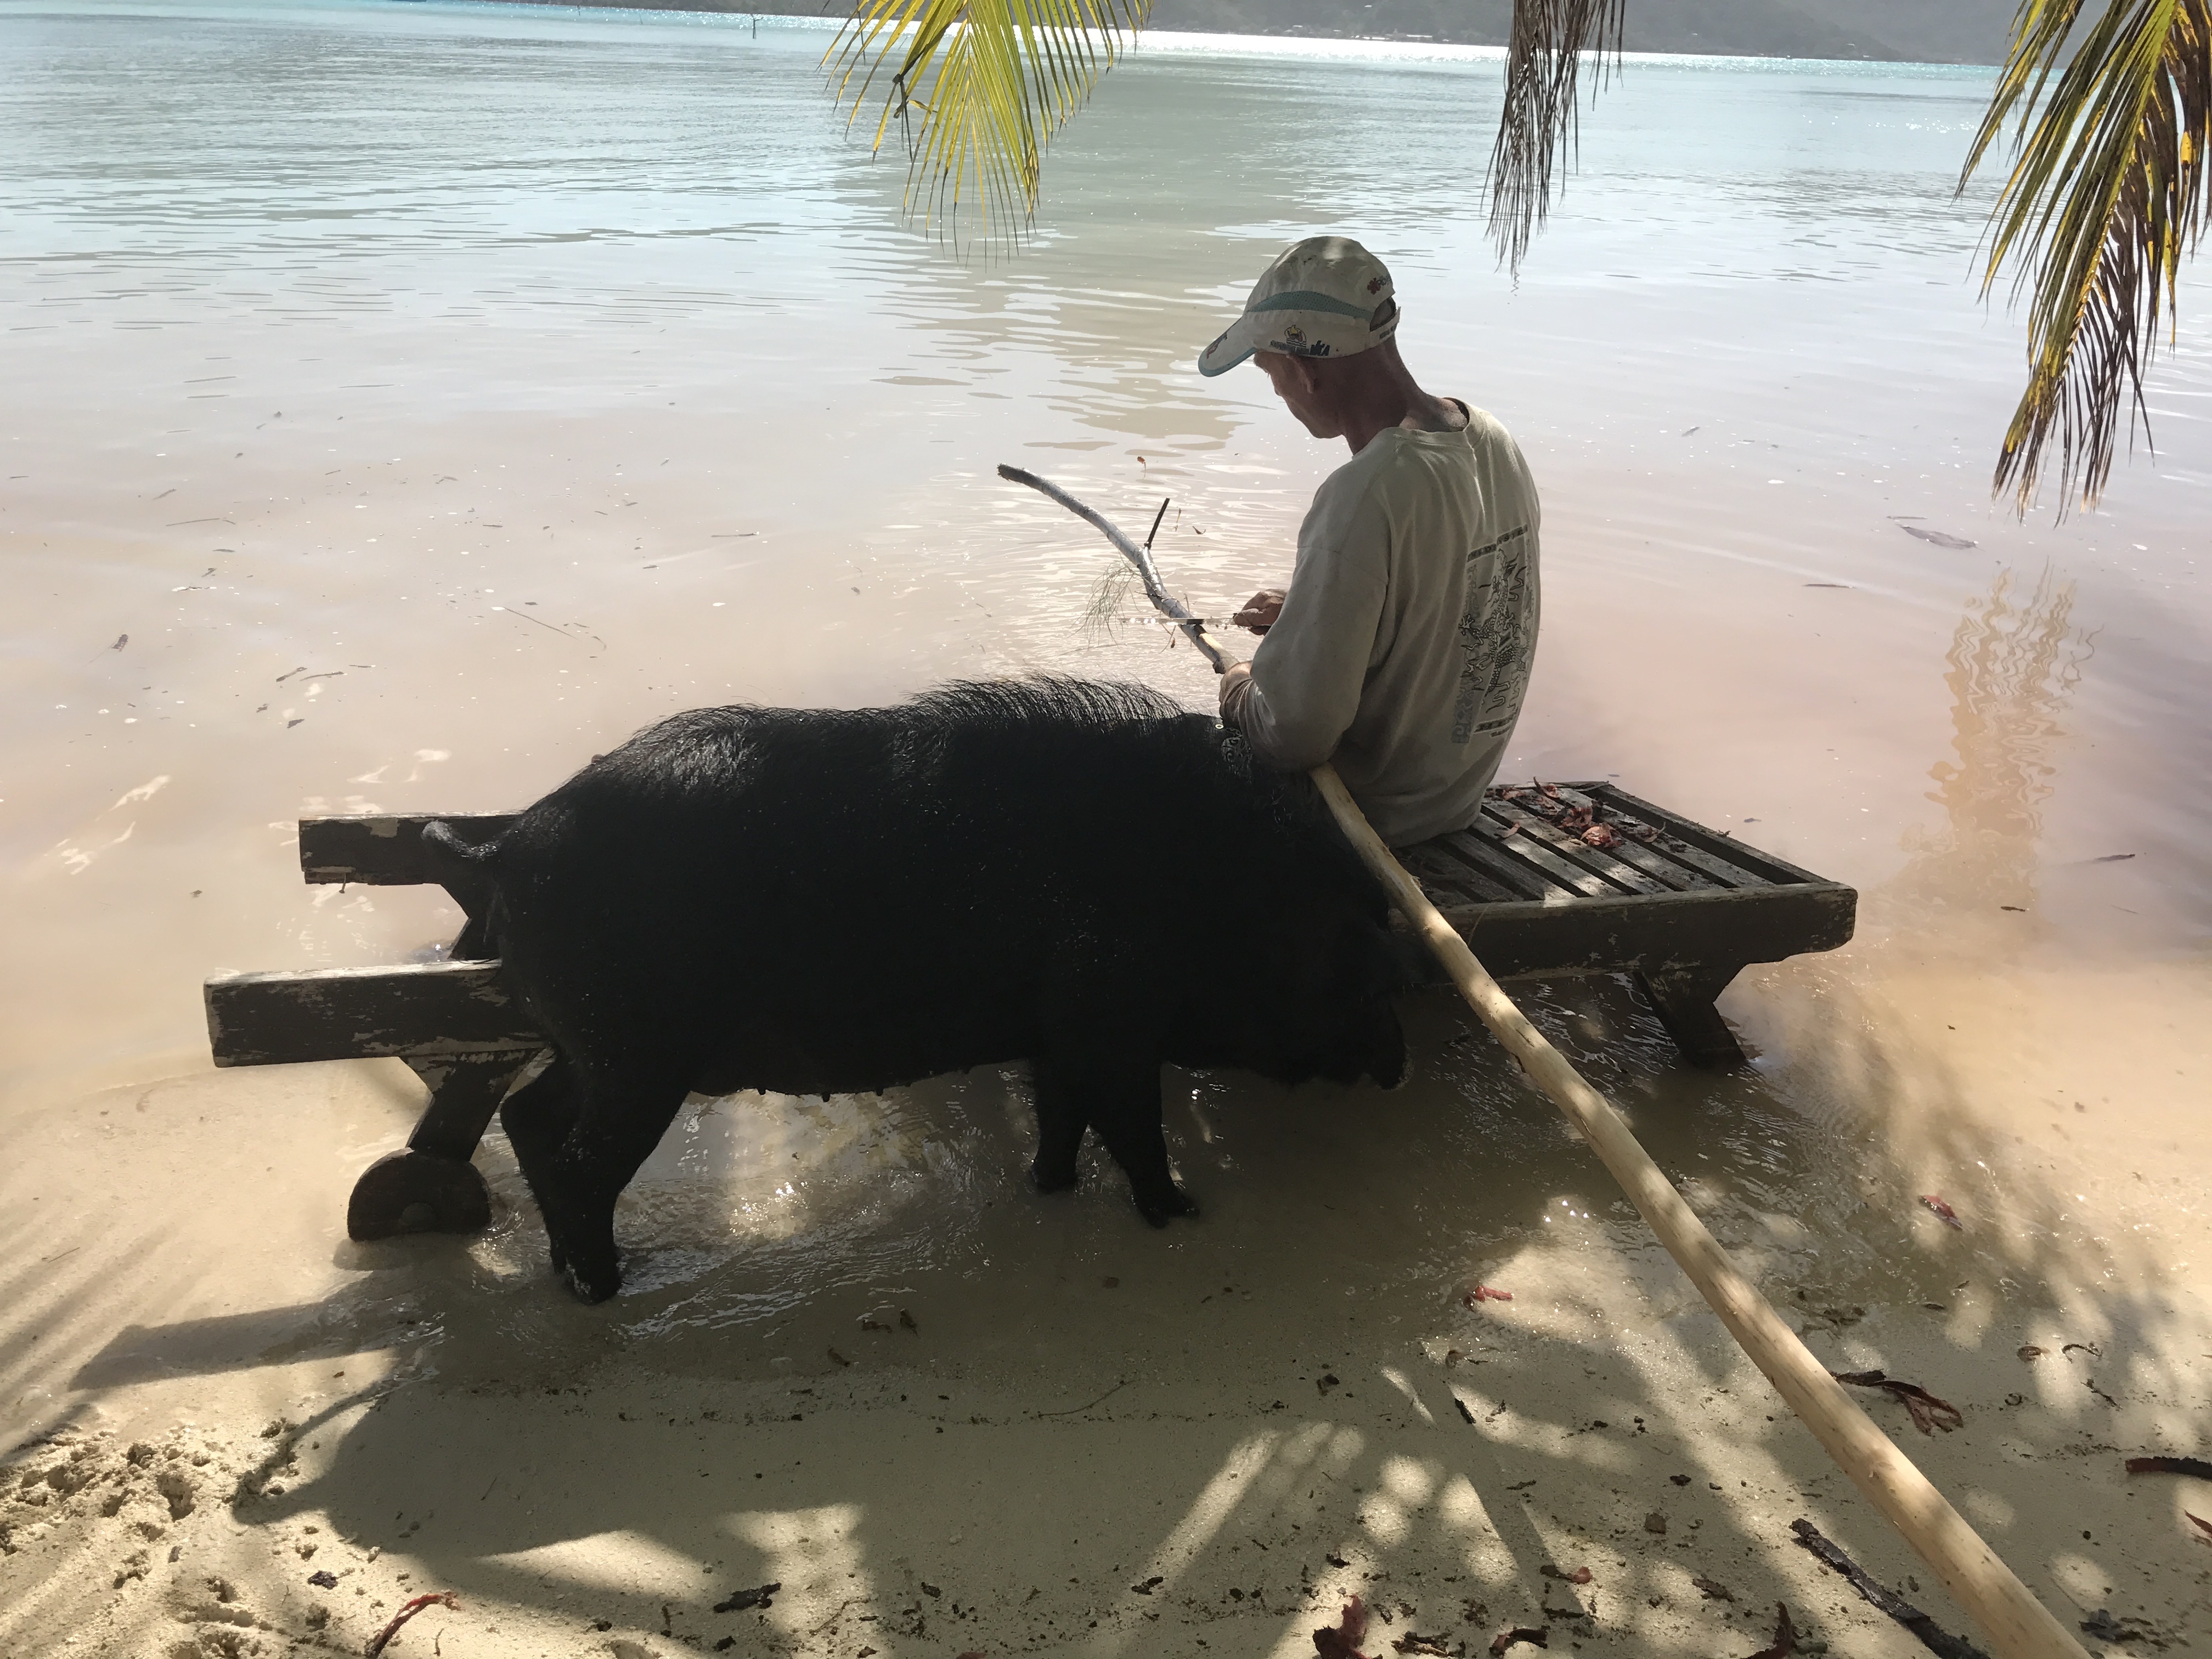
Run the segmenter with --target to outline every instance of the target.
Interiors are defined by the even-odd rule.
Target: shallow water
[[[1680,1334],[1690,1294],[1543,1105],[1448,1007],[1410,1009],[1419,1074],[1396,1094],[1170,1078],[1170,1137],[1206,1219],[1151,1236],[1105,1164],[1065,1204],[1028,1195],[1022,1079],[987,1071],[866,1103],[732,1099],[686,1114],[625,1202],[630,1288],[597,1314],[562,1303],[503,1144],[483,1153],[503,1213],[484,1240],[349,1246],[338,1220],[353,1174],[404,1136],[416,1096],[396,1066],[210,1073],[198,987],[211,972],[396,959],[449,935],[458,919],[424,893],[302,887],[291,840],[303,811],[512,808],[659,714],[716,700],[862,705],[952,677],[1049,669],[1143,678],[1203,706],[1212,678],[1148,624],[1085,622],[1110,557],[1086,529],[992,472],[1018,461],[1137,526],[1168,495],[1161,562],[1209,615],[1283,574],[1303,506],[1336,454],[1304,439],[1250,373],[1205,382],[1188,365],[1280,243],[1326,225],[1364,237],[1400,276],[1408,357],[1427,383],[1500,414],[1526,447],[1547,502],[1547,630],[1511,773],[1604,776],[1863,890],[1861,941],[1833,957],[1748,974],[1724,1003],[1760,1057],[1744,1076],[1691,1074],[1617,986],[1530,988],[1546,1028],[1620,1101],[1724,1237],[1857,1364],[1880,1358],[1838,1308],[1950,1308],[1926,1338],[1944,1352],[2005,1355],[2034,1321],[2071,1321],[2187,1401],[2203,1042],[2209,605],[2198,570],[2212,468],[2212,351],[2193,319],[2152,392],[2160,452],[2123,466],[2100,514],[2019,522],[1988,501],[1987,467],[2018,386],[2020,331],[1969,280],[1985,192],[1952,190],[1985,70],[1662,59],[1636,61],[1585,123],[1582,168],[1516,288],[1486,252],[1479,188],[1498,65],[1484,52],[1301,42],[1169,41],[1125,63],[1053,152],[1030,245],[963,258],[897,217],[902,170],[843,135],[818,87],[822,29],[776,21],[453,5],[0,4],[0,324],[6,331],[3,853],[12,949],[0,965],[14,1332],[0,1395],[9,1424],[189,1407],[221,1378],[283,1409],[311,1371],[536,1389],[620,1362],[664,1377],[780,1377],[833,1346],[866,1369],[912,1336],[854,1322],[902,1304],[924,1308],[933,1372],[1078,1403],[1210,1345],[1204,1418],[1362,1344],[1459,1341],[1458,1290],[1504,1274],[1535,1332],[1575,1348],[1609,1331],[1657,1345],[1629,1394],[1647,1411],[1727,1366]],[[319,1501],[368,1516],[378,1455],[353,1442]],[[540,1547],[585,1525],[549,1515],[460,1552]],[[1976,1217],[1961,1242],[1912,1202],[1932,1189]]]

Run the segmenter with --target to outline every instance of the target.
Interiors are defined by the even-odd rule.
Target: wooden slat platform
[[[1603,782],[1492,790],[1478,824],[1400,853],[1403,862],[1492,973],[1504,979],[1603,973],[1632,974],[1684,1055],[1696,1063],[1733,1064],[1743,1057],[1713,1002],[1741,966],[1838,947],[1852,937],[1856,893]],[[218,1066],[385,1056],[402,1058],[428,1086],[431,1100],[407,1145],[365,1171],[349,1203],[348,1230],[358,1240],[414,1231],[473,1231],[489,1223],[489,1195],[469,1159],[504,1094],[545,1045],[501,986],[497,963],[461,962],[228,975],[205,986],[210,1043]],[[301,869],[309,884],[437,884],[421,833],[438,816],[471,842],[495,836],[514,815],[376,815],[307,818],[300,822]],[[1590,845],[1581,827],[1595,820],[1618,835],[1610,846]]]
[[[1401,851],[1401,860],[1492,973],[1501,978],[1597,972],[1675,973],[1692,968],[1734,971],[1747,964],[1836,948],[1851,939],[1856,893],[1605,783],[1553,784],[1561,814],[1582,808],[1619,834],[1615,845],[1595,848],[1547,817],[1538,804],[1553,799],[1534,789],[1492,790],[1475,827]]]

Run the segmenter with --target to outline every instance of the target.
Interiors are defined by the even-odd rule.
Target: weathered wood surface
[[[1400,859],[1434,903],[1498,977],[1613,971],[1673,976],[1691,967],[1727,969],[1836,948],[1852,938],[1856,893],[1601,782],[1553,785],[1564,805],[1589,808],[1621,835],[1612,848],[1595,848],[1542,816],[1532,801],[1492,790],[1479,823],[1466,830],[1400,851]],[[1649,842],[1626,832],[1639,824],[1659,832]]]
[[[423,827],[432,821],[446,821],[465,842],[480,842],[500,834],[518,815],[511,814],[384,814],[320,817],[299,820],[300,859],[305,881],[312,884],[356,884],[380,885],[438,884],[438,876],[420,841]]]
[[[281,1064],[354,1057],[404,1056],[410,1060],[534,1051],[545,1044],[499,985],[497,963],[463,962],[242,974],[210,980],[204,993],[211,1046],[217,1066]]]
[[[1838,948],[1853,937],[1856,894],[1847,887],[1822,883],[1816,886],[1738,891],[1631,895],[1569,903],[1538,901],[1473,903],[1432,895],[1432,901],[1498,978],[1620,971],[1663,972],[1693,965],[1742,965]],[[1412,872],[1427,891],[1429,884],[1418,870]]]

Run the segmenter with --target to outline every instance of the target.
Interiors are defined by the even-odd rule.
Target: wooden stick
[[[1220,674],[1235,660],[1182,603],[1166,592],[1148,550],[1133,541],[1103,515],[1048,482],[1025,470],[1002,464],[997,470],[1000,477],[1033,488],[1097,528],[1138,569],[1152,604],[1163,614],[1176,623]]]
[[[1476,1013],[1591,1146],[1738,1343],[1844,1472],[1901,1534],[1990,1638],[2001,1659],[2088,1659],[2085,1650],[1844,1389],[1735,1265],[1612,1107],[1525,1018],[1371,828],[1332,765],[1324,763],[1310,774],[1340,827]],[[1102,516],[1032,474],[1001,465],[1000,475],[1038,489],[1097,526],[1138,567],[1157,607],[1181,625],[1221,673],[1234,659],[1186,608],[1167,598],[1148,556]]]

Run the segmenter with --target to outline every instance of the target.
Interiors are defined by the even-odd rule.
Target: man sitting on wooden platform
[[[1200,371],[1211,377],[1254,357],[1293,415],[1318,439],[1344,438],[1354,458],[1324,481],[1302,526],[1290,589],[1260,592],[1234,619],[1266,636],[1250,664],[1233,667],[1220,683],[1221,714],[1270,766],[1304,770],[1330,760],[1384,841],[1402,847],[1470,826],[1502,758],[1527,690],[1538,629],[1540,506],[1520,449],[1493,416],[1418,386],[1395,343],[1400,318],[1388,269],[1356,240],[1328,235],[1300,242],[1279,256],[1260,278],[1241,317],[1201,355]]]

